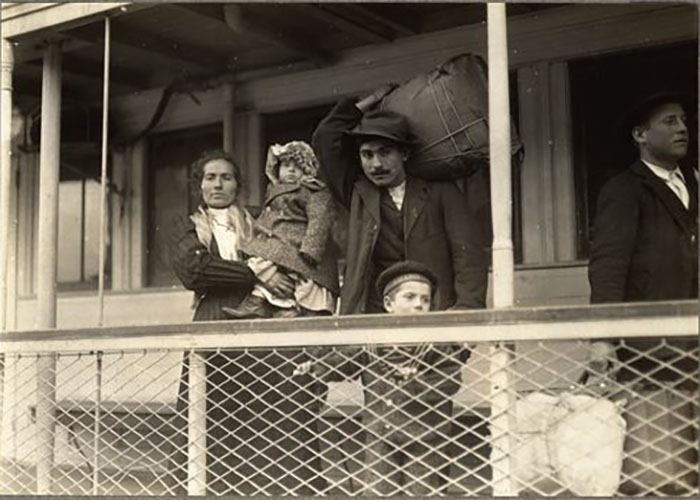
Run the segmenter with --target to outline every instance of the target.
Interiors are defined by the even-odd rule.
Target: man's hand
[[[364,112],[374,106],[390,93],[399,85],[395,83],[387,83],[382,85],[369,95],[363,98],[355,104],[357,108]]]
[[[283,298],[293,298],[294,290],[294,284],[291,278],[278,271],[266,281],[262,281],[261,284],[274,295]]]

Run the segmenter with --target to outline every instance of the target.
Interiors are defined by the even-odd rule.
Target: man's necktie
[[[686,209],[688,209],[689,203],[689,194],[687,188],[681,175],[678,169],[676,169],[670,172],[669,177],[667,183],[681,201]]]

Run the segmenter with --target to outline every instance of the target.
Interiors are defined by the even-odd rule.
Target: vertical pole
[[[487,7],[488,11],[488,45],[489,125],[492,215],[494,229],[493,252],[493,287],[494,307],[512,307],[514,300],[513,284],[514,274],[512,232],[511,149],[508,68],[505,4],[499,3],[489,3]]]
[[[61,103],[61,49],[58,44],[52,43],[45,48],[43,63],[41,127],[40,146],[39,215],[37,295],[38,303],[37,326],[40,329],[54,328],[56,324],[56,287],[57,265],[58,207],[59,170],[60,166],[60,143],[61,123],[60,119]]]
[[[247,133],[247,149],[246,153],[247,167],[247,176],[246,183],[248,190],[248,204],[255,206],[262,206],[264,197],[263,169],[259,167],[265,164],[265,158],[263,148],[263,118],[259,112],[253,111],[248,114]]]
[[[235,104],[235,84],[231,82],[223,86],[224,103],[223,116],[223,150],[230,154],[234,154],[235,150],[234,130],[235,124],[235,114],[234,110]]]
[[[7,312],[8,268],[7,263],[9,252],[10,208],[12,169],[12,99],[13,95],[12,78],[14,59],[13,47],[10,41],[2,38],[0,57],[0,70],[1,74],[0,91],[0,111],[1,115],[0,128],[1,139],[0,144],[0,288],[0,332],[6,331]]]
[[[106,223],[105,219],[106,213],[106,187],[107,165],[108,127],[109,97],[110,39],[110,18],[105,16],[104,39],[103,76],[102,132],[101,171],[100,200],[100,208],[98,274],[98,326],[103,326],[104,318],[104,286],[105,272],[104,268],[105,258]]]
[[[50,43],[45,47],[43,61],[40,154],[39,210],[37,311],[36,322],[38,329],[49,329],[56,327],[56,296],[59,176],[60,158],[60,137],[61,83],[62,57],[60,44]],[[41,355],[37,361],[37,488],[37,494],[50,494],[51,484],[51,474],[54,458],[56,361],[53,355]]]
[[[0,53],[0,146],[0,338],[7,329],[8,304],[8,265],[10,225],[10,205],[12,178],[12,89],[12,75],[14,60],[13,48],[10,41],[3,38],[1,42]],[[2,425],[2,417],[4,409],[4,389],[5,359],[3,355],[0,359],[0,425]]]
[[[487,7],[489,128],[491,173],[490,180],[494,239],[493,244],[493,295],[495,308],[513,307],[514,299],[513,283],[514,274],[512,231],[511,149],[506,12],[506,5],[502,3],[488,3]],[[512,359],[511,350],[500,342],[490,348],[491,402],[492,474],[493,496],[511,496],[515,494],[511,465],[512,450],[511,442],[514,420],[514,401],[510,369]]]
[[[190,355],[189,380],[188,432],[188,477],[187,488],[189,496],[199,496],[206,495],[206,370],[205,361],[203,355],[192,351]]]
[[[144,140],[140,140],[133,147],[131,153],[131,180],[129,184],[130,206],[130,243],[129,247],[130,257],[130,283],[131,289],[140,289],[144,287],[146,282],[146,239],[148,178],[147,171],[147,148]]]
[[[84,176],[81,180],[81,191],[80,214],[80,238],[79,251],[80,273],[80,281],[84,283],[85,277],[85,234],[86,226],[85,222],[86,212],[86,179]]]
[[[110,180],[121,193],[116,196],[110,196],[110,212],[114,216],[111,220],[111,267],[111,288],[113,290],[130,290],[130,264],[129,258],[130,226],[129,187],[129,170],[132,164],[127,158],[126,151],[113,151],[111,156],[112,166],[112,174]]]
[[[17,302],[19,275],[18,271],[19,241],[19,209],[20,205],[19,192],[19,184],[21,167],[20,162],[24,157],[15,154],[16,145],[12,144],[13,152],[11,167],[11,178],[10,213],[9,217],[10,223],[7,249],[7,267],[6,276],[7,284],[5,304],[5,331],[12,331],[17,329]],[[13,133],[13,142],[18,141],[24,130],[24,118],[18,108],[13,108],[13,127],[17,126]]]
[[[101,424],[100,420],[101,418],[102,376],[102,351],[96,351],[96,397],[94,419],[93,461],[93,482],[92,495],[96,496],[99,495],[99,476],[100,464],[99,445]]]

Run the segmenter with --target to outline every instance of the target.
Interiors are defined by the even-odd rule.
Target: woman
[[[207,477],[208,491],[215,494],[266,495],[290,494],[307,495],[318,493],[326,487],[320,473],[319,449],[316,429],[321,390],[310,376],[292,376],[292,372],[304,356],[300,351],[259,349],[207,352]],[[195,213],[174,223],[171,256],[174,271],[185,287],[195,292],[194,321],[225,320],[221,307],[236,308],[256,283],[256,277],[242,260],[239,250],[242,244],[252,236],[252,218],[242,206],[242,181],[240,169],[229,154],[219,150],[204,153],[193,165],[193,184],[201,203]],[[283,273],[277,273],[261,284],[277,296],[290,297],[295,285]],[[187,388],[188,357],[186,353],[178,402],[179,411],[184,413],[189,400]]]

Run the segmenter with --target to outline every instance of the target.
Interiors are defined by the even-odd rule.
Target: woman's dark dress
[[[300,350],[245,349],[208,353],[206,357],[207,389],[207,492],[217,494],[250,495],[260,494],[271,495],[289,494],[310,495],[323,491],[326,485],[320,474],[319,444],[317,437],[317,420],[324,389],[309,376],[291,376],[295,366],[307,358]],[[189,218],[180,218],[174,223],[171,256],[173,269],[186,288],[194,291],[199,299],[193,321],[225,320],[221,307],[236,307],[251,290],[256,277],[244,263],[224,260],[219,255],[215,238],[212,239],[211,252],[198,239],[194,224]],[[188,401],[188,373],[189,359],[185,354],[177,409],[185,415]]]

